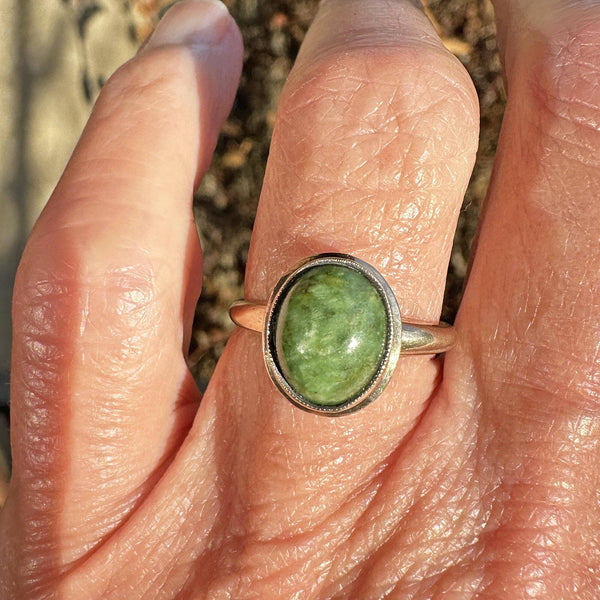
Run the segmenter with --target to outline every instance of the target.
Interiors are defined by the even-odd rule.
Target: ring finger
[[[411,2],[348,1],[325,1],[307,36],[281,100],[247,266],[246,300],[265,303],[278,279],[303,257],[324,252],[351,253],[375,266],[384,275],[398,299],[403,318],[411,321],[438,322],[455,223],[476,154],[478,104],[471,83],[459,62],[445,50],[423,12]],[[216,418],[231,424],[232,448],[240,448],[235,470],[248,476],[259,496],[269,489],[274,501],[288,500],[290,479],[311,488],[310,473],[325,473],[335,457],[344,457],[347,467],[336,465],[335,476],[348,479],[318,503],[320,512],[339,504],[340,498],[390,455],[411,428],[432,393],[439,376],[440,362],[426,356],[402,358],[384,395],[370,407],[337,421],[299,412],[277,392],[264,369],[260,336],[244,330],[232,339],[200,410],[216,413]],[[248,467],[247,448],[257,448],[258,456],[272,456],[272,469],[265,470],[264,461]],[[296,524],[315,517],[315,507],[308,497],[306,510],[295,510]],[[267,507],[261,499],[249,498],[246,505]]]

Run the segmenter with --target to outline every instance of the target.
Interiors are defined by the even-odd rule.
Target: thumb
[[[232,105],[241,70],[242,48],[240,33],[222,3],[211,1],[189,0],[169,11],[143,50],[111,78],[99,98],[89,122],[57,188],[35,228],[21,262],[14,293],[14,336],[12,388],[14,475],[3,520],[10,525],[12,540],[27,540],[17,547],[19,564],[36,566],[27,581],[36,586],[38,577],[64,568],[103,541],[145,496],[183,437],[198,399],[182,353],[201,282],[201,258],[191,210],[192,191],[209,164],[219,130]]]

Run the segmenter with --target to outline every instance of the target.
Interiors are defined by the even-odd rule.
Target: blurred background
[[[0,0],[0,469],[0,506],[2,502],[10,464],[8,444],[10,348],[10,304],[14,275],[27,235],[57,182],[102,85],[119,64],[131,57],[171,2],[164,0]],[[243,274],[254,216],[262,182],[279,94],[317,7],[318,0],[225,0],[243,32],[245,47],[244,73],[232,114],[225,125],[212,166],[196,194],[194,208],[205,259],[205,276],[202,295],[197,309],[189,363],[201,387],[205,386],[233,326],[226,313],[230,302],[242,296]],[[422,0],[426,10],[448,49],[466,66],[476,86],[481,106],[481,141],[476,165],[462,209],[450,265],[443,318],[452,322],[458,306],[480,205],[486,192],[504,106],[504,94],[493,21],[493,10],[489,0]]]

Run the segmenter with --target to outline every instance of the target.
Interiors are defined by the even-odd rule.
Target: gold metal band
[[[456,343],[456,335],[454,327],[442,322],[436,325],[416,324],[402,321],[402,325],[400,353],[405,355],[428,354],[435,354],[442,353],[450,349]],[[229,311],[230,317],[236,325],[255,332],[262,333],[265,325],[267,306],[243,301],[233,303]]]

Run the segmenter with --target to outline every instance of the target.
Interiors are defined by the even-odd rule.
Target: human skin
[[[459,344],[443,357],[402,357],[387,389],[374,404],[352,415],[332,419],[298,411],[279,394],[265,373],[259,335],[241,329],[232,336],[201,403],[185,361],[195,303],[200,291],[202,262],[191,211],[191,195],[209,164],[219,129],[231,106],[241,67],[241,37],[221,5],[194,0],[172,8],[145,49],[108,82],[65,172],[28,242],[15,284],[12,392],[13,477],[0,521],[0,598],[35,599],[399,598],[592,600],[600,588],[600,363],[600,5],[595,2],[497,0],[498,27],[508,87],[508,101],[496,163],[461,309],[456,320]],[[247,266],[246,299],[264,302],[278,278],[301,258],[325,251],[348,252],[378,267],[394,290],[406,320],[437,322],[454,228],[477,148],[477,98],[464,68],[444,49],[417,3],[399,0],[328,0],[322,4],[282,96]]]

